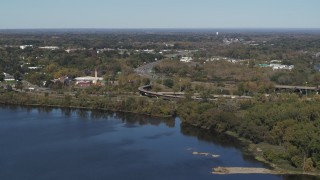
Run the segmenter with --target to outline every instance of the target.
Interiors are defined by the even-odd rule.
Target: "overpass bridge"
[[[185,93],[183,92],[155,92],[151,91],[152,85],[146,85],[138,88],[139,91],[141,95],[151,97],[161,98],[166,99],[172,99],[170,100],[179,99],[184,99],[185,97]],[[216,100],[217,98],[242,99],[250,99],[253,97],[249,96],[245,96],[229,95],[212,95],[210,100]],[[191,98],[195,100],[203,100],[203,98],[201,98],[199,93],[195,93]]]
[[[320,90],[320,87],[308,86],[297,86],[281,85],[276,85],[274,86],[275,90],[275,91],[288,90],[295,92],[306,93],[308,91],[315,91],[317,94]]]

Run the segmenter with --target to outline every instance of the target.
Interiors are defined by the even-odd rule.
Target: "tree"
[[[295,123],[295,121],[291,119],[287,119],[289,120],[280,121],[276,123],[273,127],[273,128],[270,133],[272,139],[274,144],[282,145],[283,141],[284,143],[284,138],[286,131],[287,127],[293,126]]]
[[[317,86],[320,85],[320,73],[317,73],[313,75],[312,80],[315,86],[316,84]]]
[[[11,92],[13,90],[11,85],[7,84],[7,85],[5,89],[9,92]]]
[[[20,81],[22,76],[20,72],[18,71],[17,70],[14,74],[14,79]]]
[[[4,73],[0,71],[0,81],[4,81],[5,77]]]
[[[23,88],[23,83],[20,81],[18,81],[15,86],[16,89],[18,89],[22,90]]]
[[[45,87],[50,87],[55,83],[53,81],[49,80],[48,79],[45,83]]]
[[[208,102],[211,97],[212,99],[211,91],[209,90],[204,90],[200,92],[200,99],[201,97],[204,102]]]
[[[64,103],[63,101],[64,106],[70,106],[71,105],[71,101],[72,99],[71,95],[68,94],[64,96]]]
[[[172,88],[174,84],[173,80],[171,79],[165,79],[163,83],[165,83],[162,85],[168,86],[166,87]]]
[[[249,62],[249,68],[253,68],[255,66],[255,62],[252,60],[250,61]]]

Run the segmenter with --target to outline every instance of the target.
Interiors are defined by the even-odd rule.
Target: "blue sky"
[[[0,29],[25,28],[320,28],[320,0],[1,0],[0,5]]]

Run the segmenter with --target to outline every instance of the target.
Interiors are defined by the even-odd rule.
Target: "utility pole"
[[[307,97],[307,81],[306,83],[306,99]]]
[[[163,75],[161,76],[162,80],[162,87],[163,85],[163,80],[164,82],[163,77]]]

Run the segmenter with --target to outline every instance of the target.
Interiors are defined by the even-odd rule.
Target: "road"
[[[148,63],[135,69],[134,71],[140,75],[140,76],[144,76],[150,78],[157,78],[157,74],[156,76],[154,72],[153,74],[153,68],[158,64],[164,60],[159,60],[151,63]]]

